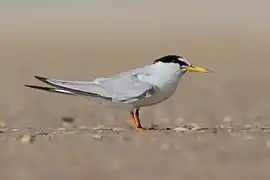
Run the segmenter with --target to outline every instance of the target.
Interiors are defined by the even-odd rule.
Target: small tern
[[[90,100],[105,105],[111,105],[126,109],[129,112],[131,121],[136,130],[142,130],[147,129],[142,127],[139,115],[140,108],[157,104],[162,102],[173,95],[178,85],[180,80],[186,72],[200,72],[207,73],[211,72],[210,70],[192,65],[186,58],[176,55],[166,55],[155,60],[153,63],[140,68],[132,69],[113,76],[96,78],[92,81],[74,81],[51,79],[38,76],[34,76],[39,80],[51,86],[51,87],[38,86],[34,85],[24,85],[28,87],[46,91],[65,94],[74,95],[85,97]]]

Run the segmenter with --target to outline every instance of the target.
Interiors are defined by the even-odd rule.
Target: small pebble
[[[220,130],[225,128],[225,126],[220,124],[218,124],[217,126],[216,124],[216,129]]]
[[[75,119],[72,117],[64,117],[63,116],[62,121],[69,124],[74,123]]]
[[[217,134],[218,133],[218,129],[213,129],[210,131],[214,134]]]
[[[0,122],[0,133],[4,133],[8,128],[7,128],[5,123],[4,122]]]
[[[16,132],[20,130],[17,128],[12,128],[11,130],[12,132]]]
[[[75,123],[74,125],[75,119],[71,117],[63,117],[62,120],[62,125],[66,128],[76,128],[76,127]]]
[[[190,132],[190,130],[184,127],[176,127],[178,128],[174,128],[173,130],[179,132]]]
[[[228,132],[234,132],[235,130],[236,129],[232,127],[228,127]]]
[[[113,131],[123,131],[125,129],[121,128],[113,128]]]
[[[90,129],[86,126],[79,126],[78,129],[81,130],[88,130]]]
[[[159,126],[155,124],[151,124],[150,127],[150,129],[157,129]]]
[[[92,134],[92,138],[96,140],[103,140],[103,136],[98,134],[94,134],[93,136]]]
[[[211,131],[214,130],[214,129],[211,128],[203,127],[202,128],[195,129],[196,131],[198,131],[198,132],[206,132],[206,131]],[[216,129],[216,128],[215,129]]]
[[[247,124],[245,126],[244,124],[243,130],[248,130],[252,129],[252,126]]]
[[[6,129],[7,128],[0,128],[0,133],[5,133]]]
[[[66,131],[66,128],[57,128],[56,130],[57,132],[61,132]]]
[[[194,123],[190,124],[187,124],[182,127],[186,128],[190,130],[194,130],[192,131],[197,130],[201,128],[198,124]]]
[[[19,140],[22,144],[26,144],[33,143],[35,139],[35,136],[29,135],[24,135],[22,136],[21,136]]]
[[[105,126],[101,125],[98,125],[98,126],[91,129],[96,130],[102,130],[106,129]]]

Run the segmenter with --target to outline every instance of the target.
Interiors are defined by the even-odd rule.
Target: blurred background
[[[51,78],[73,80],[91,80],[100,76],[107,76],[152,63],[155,59],[168,54],[177,54],[186,57],[193,64],[212,69],[216,73],[209,75],[190,73],[185,75],[175,95],[163,103],[142,110],[142,122],[145,127],[155,123],[162,127],[176,127],[184,123],[195,123],[206,126],[214,126],[224,122],[224,118],[229,118],[237,125],[269,125],[270,90],[269,77],[270,14],[268,1],[233,0],[221,1],[208,0],[202,1],[173,0],[167,1],[155,0],[115,0],[105,1],[91,0],[65,1],[59,0],[35,1],[1,0],[0,5],[0,78],[1,84],[0,106],[0,120],[10,127],[25,128],[52,129],[62,126],[61,117],[68,116],[75,118],[77,124],[92,127],[100,125],[129,129],[130,124],[127,113],[117,109],[108,109],[82,99],[35,91],[24,87],[24,84],[40,84],[33,78],[34,74]],[[161,177],[178,179],[179,175],[190,179],[199,177],[209,179],[221,176],[224,180],[234,175],[235,166],[241,168],[235,176],[248,179],[258,174],[263,178],[269,175],[267,170],[269,153],[261,147],[262,153],[258,149],[261,139],[252,145],[232,140],[226,136],[212,137],[206,141],[215,148],[210,150],[199,145],[193,145],[195,135],[182,137],[184,152],[194,152],[189,156],[182,155],[169,148],[170,154],[159,153],[158,148],[147,143],[157,136],[150,133],[145,136],[129,130],[126,134],[131,139],[128,147],[119,139],[107,144],[100,144],[82,137],[65,138],[51,144],[40,142],[29,148],[14,144],[9,141],[3,141],[1,161],[7,163],[0,170],[0,175],[5,179],[70,179],[78,178],[82,179],[114,177],[118,179],[133,178],[137,177],[152,179]],[[158,134],[159,139],[181,144],[175,135],[171,136]],[[221,141],[225,141],[228,148],[225,152],[227,159],[217,150],[222,147]],[[156,176],[152,173],[156,167],[165,171]],[[144,175],[135,169],[146,164]],[[134,141],[145,145],[145,147],[134,145]],[[127,152],[133,152],[133,161]],[[185,170],[179,170],[174,166],[185,168]],[[245,171],[246,166],[254,171]],[[258,157],[258,151],[265,158]],[[173,161],[178,154],[179,161]],[[49,171],[57,174],[49,176]],[[83,146],[76,150],[75,145]],[[119,164],[119,157],[121,157],[123,162]],[[199,169],[203,166],[210,169]],[[256,157],[249,161],[250,156]],[[53,163],[58,157],[57,164]],[[72,148],[73,152],[65,148]],[[107,154],[105,160],[102,155]],[[163,167],[159,162],[164,162]],[[229,167],[225,172],[224,167]],[[261,167],[260,171],[255,167]],[[157,138],[155,142],[160,142]]]

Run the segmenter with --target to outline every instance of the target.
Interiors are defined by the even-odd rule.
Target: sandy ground
[[[127,2],[107,3],[96,3],[94,7],[81,4],[77,6],[70,5],[64,8],[59,3],[54,9],[53,3],[48,1],[50,5],[16,5],[6,3],[1,12],[0,55],[1,62],[0,71],[1,89],[0,102],[1,106],[0,113],[0,178],[6,180],[113,179],[205,179],[209,180],[242,179],[269,179],[270,146],[269,121],[270,94],[269,49],[270,36],[267,6],[248,3],[244,9],[240,3],[211,4],[215,1],[207,1],[208,5],[174,1],[166,5],[159,0],[155,10],[150,2],[144,3],[140,1],[131,5]],[[40,92],[25,88],[24,84],[41,84],[32,77],[38,75],[61,79],[78,80],[90,80],[96,77],[115,74],[127,69],[142,66],[150,63],[159,57],[170,53],[185,56],[194,64],[214,70],[214,74],[209,75],[190,73],[185,76],[175,94],[168,100],[158,105],[142,109],[141,116],[143,125],[147,127],[155,127],[160,130],[137,132],[132,129],[126,112],[118,109],[109,109],[76,97],[66,96]],[[178,131],[170,129],[184,127],[192,123],[195,129]],[[75,120],[71,124],[63,123],[63,117],[71,117]],[[25,143],[27,136],[22,139],[22,135],[33,135],[33,142]],[[232,6],[230,14],[223,13]]]

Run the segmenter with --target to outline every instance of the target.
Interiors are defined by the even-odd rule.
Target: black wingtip
[[[33,88],[33,85],[23,85],[26,87]]]
[[[39,76],[34,76],[35,78],[41,81],[46,81],[47,79],[47,78]]]
[[[33,85],[24,85],[25,87],[32,88],[39,89],[48,90],[53,88],[50,87],[45,87]]]
[[[28,85],[24,85],[25,87],[32,88],[38,90],[48,91],[51,92],[58,93],[62,94],[75,95],[74,93],[68,91],[60,90],[62,89],[57,89],[53,87],[46,87],[42,86],[30,85],[26,84]]]
[[[35,78],[39,80],[45,82],[43,81],[47,81],[47,78],[39,76],[34,76]]]
[[[23,85],[26,87],[36,89],[50,91],[54,91],[55,89],[51,87],[47,87],[32,85]]]

